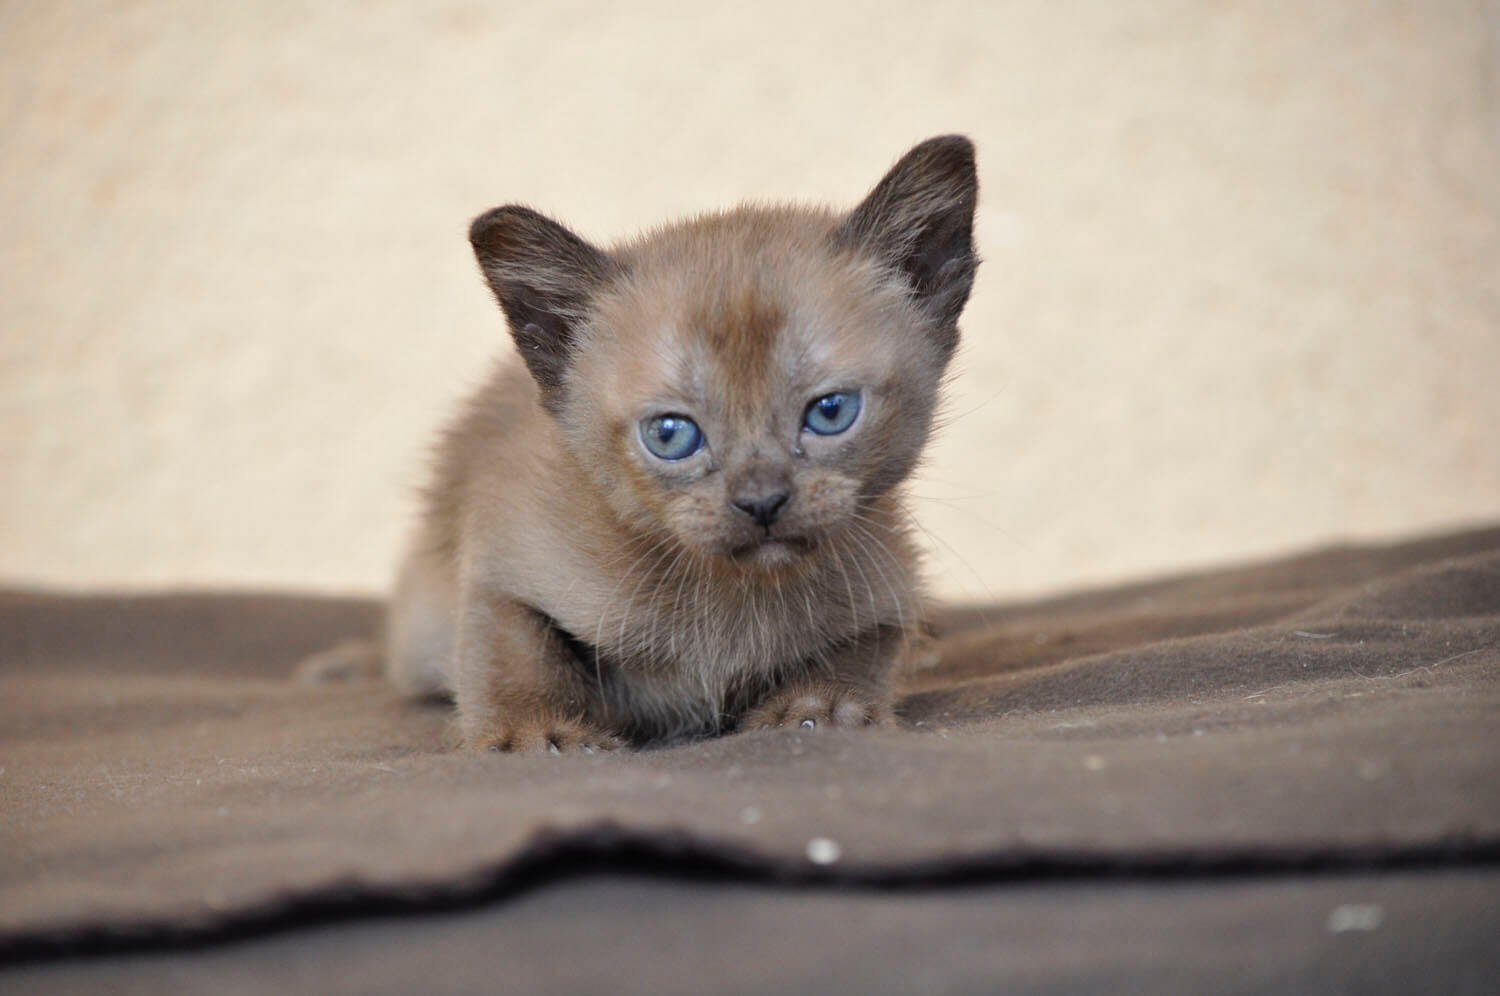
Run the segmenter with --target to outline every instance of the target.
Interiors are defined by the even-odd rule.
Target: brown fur
[[[971,235],[976,186],[971,145],[960,137],[945,137],[918,145],[848,216],[821,209],[743,207],[656,230],[605,253],[528,208],[502,207],[476,220],[471,235],[480,264],[508,319],[525,367],[503,362],[443,437],[422,523],[392,598],[386,653],[392,679],[412,693],[453,692],[467,746],[505,750],[613,746],[742,728],[788,725],[859,725],[888,718],[892,678],[918,637],[921,608],[917,557],[899,491],[924,447],[976,263]],[[707,436],[701,452],[674,463],[653,458],[639,440],[641,421],[662,413],[690,415]],[[834,390],[861,390],[863,410],[848,433],[822,437],[801,428],[808,403]],[[731,503],[768,495],[789,495],[779,519],[762,527]]]

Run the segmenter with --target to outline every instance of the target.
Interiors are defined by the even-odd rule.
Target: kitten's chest
[[[798,574],[738,577],[684,569],[680,561],[665,560],[616,573],[602,571],[573,579],[555,594],[553,613],[567,630],[594,649],[602,661],[628,674],[681,679],[710,688],[728,686],[749,675],[772,673],[802,661],[816,661],[833,647],[875,626],[906,627],[916,616],[915,578],[899,561],[877,566],[856,561],[823,564]]]
[[[701,578],[665,573],[658,578],[641,577],[585,586],[575,584],[564,612],[564,626],[593,648],[605,662],[626,672],[664,676],[685,671],[695,676],[718,675],[727,679],[741,673],[771,671],[791,660],[817,653],[819,645],[838,638],[851,624],[850,614],[820,603],[813,591],[790,584],[779,589],[716,587]]]
[[[566,634],[587,683],[596,684],[605,723],[650,739],[719,731],[724,722],[802,669],[828,667],[841,646],[877,626],[906,630],[916,624],[916,580],[909,561],[822,561],[799,574],[748,576],[684,569],[683,558],[636,558],[620,570],[586,569],[575,563],[572,571],[556,571],[551,590],[537,592],[533,604],[551,616]]]

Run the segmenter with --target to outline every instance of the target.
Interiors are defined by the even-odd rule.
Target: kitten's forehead
[[[870,326],[870,308],[878,306],[877,282],[864,266],[832,248],[833,216],[819,211],[744,209],[657,232],[617,251],[627,265],[625,283],[602,305],[599,317],[619,350],[615,361],[624,365],[631,388],[688,391],[738,408],[764,405],[778,389],[828,376],[831,358],[850,352],[846,340],[853,332]]]
[[[728,280],[706,283],[698,300],[689,302],[683,328],[676,331],[704,344],[721,366],[740,371],[752,378],[772,365],[777,347],[784,335],[788,308],[783,296],[765,285],[767,281],[752,276],[736,285]]]

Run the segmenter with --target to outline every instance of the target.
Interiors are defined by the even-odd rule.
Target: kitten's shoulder
[[[508,355],[497,364],[485,382],[464,401],[442,432],[435,448],[432,473],[424,493],[426,536],[436,552],[448,561],[457,555],[466,517],[483,494],[495,495],[498,468],[510,468],[509,484],[520,483],[513,473],[526,465],[526,451],[539,443],[545,417],[538,400],[538,389],[524,367]],[[503,490],[508,478],[498,475],[498,484]]]

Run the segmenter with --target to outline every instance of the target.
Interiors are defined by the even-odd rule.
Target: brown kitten
[[[950,135],[917,145],[850,214],[798,207],[743,207],[665,227],[605,252],[527,207],[498,207],[475,220],[470,239],[525,364],[502,364],[445,432],[421,527],[400,574],[388,619],[387,668],[392,681],[412,694],[454,693],[466,746],[503,750],[601,748],[737,729],[861,725],[889,718],[893,676],[920,632],[918,560],[898,490],[922,452],[977,264],[971,237],[977,187],[972,143]]]

